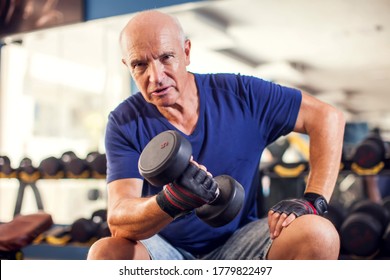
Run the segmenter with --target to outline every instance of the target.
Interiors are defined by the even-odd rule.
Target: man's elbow
[[[346,120],[344,115],[342,111],[328,104],[324,104],[320,107],[317,107],[317,109],[311,118],[307,118],[307,120],[304,125],[305,131],[310,137],[316,136],[322,138],[331,138],[335,142],[340,142],[343,140],[345,124]]]
[[[343,135],[346,122],[345,116],[343,112],[340,110],[334,107],[329,105],[327,109],[326,115],[326,119],[328,123],[329,128],[334,129],[339,133],[342,135]]]

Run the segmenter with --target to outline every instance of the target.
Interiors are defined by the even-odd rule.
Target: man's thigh
[[[215,259],[238,260],[266,259],[270,247],[272,243],[269,233],[267,218],[264,218],[250,223],[241,228],[232,235],[225,244],[208,254],[202,256],[202,259]]]
[[[159,235],[155,235],[147,239],[139,241],[146,247],[148,252],[151,259],[154,260],[177,260],[194,259],[194,257],[189,253],[182,250],[176,248]]]

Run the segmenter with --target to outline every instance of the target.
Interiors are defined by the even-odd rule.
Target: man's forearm
[[[342,148],[345,123],[344,117],[342,113],[333,107],[327,106],[327,107],[319,111],[316,119],[317,125],[307,130],[310,138],[310,156],[309,160],[310,166],[310,172],[308,178],[306,192],[312,192],[321,194],[329,201],[333,192],[339,172]]]
[[[117,237],[121,237],[136,241],[150,237],[158,232],[173,220],[168,214],[161,210],[156,201],[156,196],[145,198],[127,198],[120,201],[117,205],[113,205],[108,211],[109,214],[108,219],[112,236]]]

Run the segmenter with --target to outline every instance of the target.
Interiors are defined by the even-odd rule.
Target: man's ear
[[[127,64],[124,58],[121,59],[121,60],[124,65],[127,66]]]
[[[186,65],[188,66],[190,63],[190,56],[191,46],[191,42],[188,38],[187,40],[186,38],[184,46],[184,50],[186,57]]]

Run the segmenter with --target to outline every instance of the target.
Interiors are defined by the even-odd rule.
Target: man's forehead
[[[142,56],[151,53],[155,54],[155,55],[167,52],[173,52],[180,45],[180,41],[178,37],[168,32],[160,32],[158,33],[152,33],[153,36],[137,36],[133,37],[129,36],[126,41],[126,51],[128,55],[132,57],[137,56]]]

